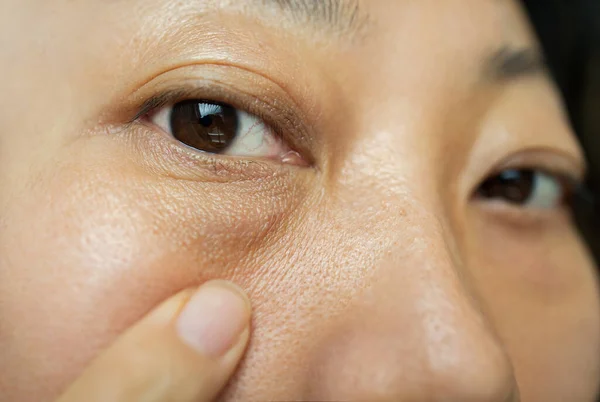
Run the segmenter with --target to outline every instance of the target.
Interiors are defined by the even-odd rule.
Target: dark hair
[[[600,0],[522,0],[541,40],[554,77],[564,96],[573,125],[585,149],[591,168],[591,172],[588,184],[589,189],[582,190],[576,206],[576,212],[582,230],[590,244],[600,266],[600,113],[596,113],[600,108]]]

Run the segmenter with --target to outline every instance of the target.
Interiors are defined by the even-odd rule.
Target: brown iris
[[[483,183],[478,192],[479,196],[490,199],[499,199],[516,204],[525,204],[531,197],[535,189],[536,172],[532,170],[506,170]]]
[[[231,144],[236,136],[239,123],[235,108],[226,105],[201,101],[195,101],[186,101],[175,104],[173,107],[170,118],[170,123],[173,136],[184,144],[201,151],[213,153],[220,153],[226,150]]]

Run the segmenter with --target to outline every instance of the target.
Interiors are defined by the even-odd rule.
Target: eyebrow
[[[545,74],[548,72],[548,66],[546,60],[541,51],[534,47],[522,48],[513,48],[506,46],[493,53],[488,59],[484,66],[484,77],[491,79],[493,81],[510,81],[523,78]]]
[[[274,7],[276,12],[281,13],[295,23],[304,25],[308,24],[320,31],[342,35],[347,34],[351,35],[361,32],[368,22],[368,16],[360,7],[359,0],[258,0],[262,5]],[[505,46],[495,52],[484,62],[483,75],[486,79],[496,82],[511,81],[532,76],[542,75],[548,73],[548,67],[542,52],[534,47],[522,48],[517,48]],[[249,0],[252,4],[257,0]]]
[[[258,0],[264,5],[273,7],[280,13],[282,13],[295,23],[304,25],[308,24],[320,31],[341,35],[353,35],[359,33],[366,24],[368,17],[360,7],[359,0]]]
[[[256,15],[267,21],[273,16],[277,21],[286,20],[302,27],[309,26],[316,33],[322,33],[326,35],[334,35],[352,40],[353,36],[364,33],[370,22],[369,15],[361,7],[359,0],[218,0],[212,0],[216,4],[241,7],[246,13]],[[541,50],[534,45],[527,47],[518,47],[506,45],[491,53],[483,62],[481,74],[484,80],[490,82],[506,82],[534,76],[547,76],[549,69],[545,58]],[[272,16],[266,16],[271,12]]]

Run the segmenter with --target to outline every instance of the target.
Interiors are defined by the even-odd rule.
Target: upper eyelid
[[[175,83],[158,90],[140,104],[138,100],[137,105],[130,108],[129,124],[133,122],[154,110],[186,100],[202,100],[208,102],[227,104],[237,109],[243,110],[260,118],[265,121],[279,133],[280,120],[284,120],[287,125],[295,127],[299,131],[303,132],[308,131],[308,126],[303,124],[306,119],[302,110],[297,107],[296,101],[286,95],[285,99],[274,96],[269,92],[268,96],[257,96],[250,91],[241,89],[227,80],[219,79],[207,79],[201,76],[196,79],[184,78]],[[273,107],[274,104],[286,105],[290,102],[292,107]],[[255,74],[253,72],[242,69],[243,72]],[[134,96],[141,96],[138,89]],[[277,119],[272,117],[277,113]],[[278,89],[281,86],[275,83]],[[265,90],[263,85],[260,90]],[[307,138],[303,136],[303,141]],[[177,70],[172,70],[167,73]]]
[[[576,182],[585,182],[587,175],[587,164],[576,156],[569,152],[553,147],[537,146],[513,151],[503,158],[495,160],[489,169],[483,172],[486,178],[507,169],[527,169],[540,170],[548,174],[558,176],[569,178]]]
[[[175,90],[161,93],[158,95],[151,97],[142,104],[138,111],[130,121],[133,122],[146,115],[156,110],[169,105],[185,99],[187,92],[183,90]]]
[[[274,126],[275,131],[279,134],[277,128],[278,124],[265,113],[258,107],[249,107],[242,102],[237,100],[235,95],[231,94],[226,95],[223,91],[218,95],[213,94],[211,90],[207,92],[206,88],[201,88],[189,87],[191,88],[180,87],[182,88],[168,89],[151,96],[136,108],[137,112],[129,121],[134,122],[144,116],[162,108],[172,106],[180,102],[189,101],[201,101],[205,103],[225,104],[253,115],[264,121],[270,126]]]
[[[493,172],[499,172],[508,169],[527,169],[538,170],[550,175],[567,179],[572,182],[579,183],[583,183],[586,179],[587,173],[585,165],[580,164],[567,154],[563,154],[559,157],[554,157],[551,162],[546,158],[541,156],[542,152],[538,150],[523,151],[507,159],[494,169]],[[557,151],[552,151],[553,156],[557,154]]]
[[[171,107],[180,102],[189,101],[201,101],[205,103],[226,104],[238,110],[244,111],[255,116],[273,129],[276,134],[282,137],[286,137],[281,132],[281,128],[279,124],[273,122],[271,118],[257,108],[248,108],[239,104],[231,99],[227,99],[223,101],[217,96],[201,96],[196,89],[188,89],[178,88],[171,90],[167,90],[151,97],[144,101],[130,122],[132,123],[149,114],[165,107]]]
[[[134,99],[144,92],[144,87],[151,86],[154,81],[159,80],[166,75],[168,76],[180,70],[202,67],[213,71],[222,69],[234,71],[236,75],[242,74],[256,77],[269,83],[269,87],[275,88],[275,92],[284,94],[285,102],[289,103],[295,111],[300,111],[304,118],[305,110],[301,107],[301,103],[295,94],[289,90],[288,86],[282,81],[272,79],[266,74],[256,69],[239,64],[234,64],[215,62],[210,63],[192,64],[174,67],[160,73],[154,74],[152,78],[144,80],[139,84],[139,88],[130,94]],[[231,80],[217,79],[208,79],[204,76],[193,78],[188,76],[180,80],[180,85],[168,87],[159,95],[152,96],[144,102],[140,107],[139,103],[134,109],[139,111],[130,120],[132,123],[135,119],[144,115],[143,111],[146,109],[146,113],[158,106],[151,102],[162,102],[161,106],[165,106],[170,99],[182,98],[178,100],[191,99],[197,99],[195,88],[186,88],[187,84],[182,83],[192,80],[203,81],[207,81],[211,83],[209,86],[218,86],[223,88],[227,88],[230,92],[241,91],[229,82]],[[210,100],[210,96],[204,99]],[[229,103],[227,99],[223,102]],[[251,95],[247,91],[246,95]],[[131,106],[127,108],[131,111]],[[263,90],[267,87],[263,86]]]

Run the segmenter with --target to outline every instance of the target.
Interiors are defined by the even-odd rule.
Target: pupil
[[[194,100],[196,101],[185,101],[174,105],[171,113],[170,124],[173,137],[186,145],[201,151],[213,153],[221,153],[229,147],[237,136],[238,124],[238,120],[236,110],[232,107],[227,105]]]
[[[212,125],[213,119],[209,116],[204,117],[200,118],[200,122],[203,126],[208,127]]]
[[[479,192],[482,197],[493,199],[501,199],[516,204],[524,204],[529,200],[533,193],[535,188],[535,172],[532,170],[507,170],[486,181],[481,187]]]

